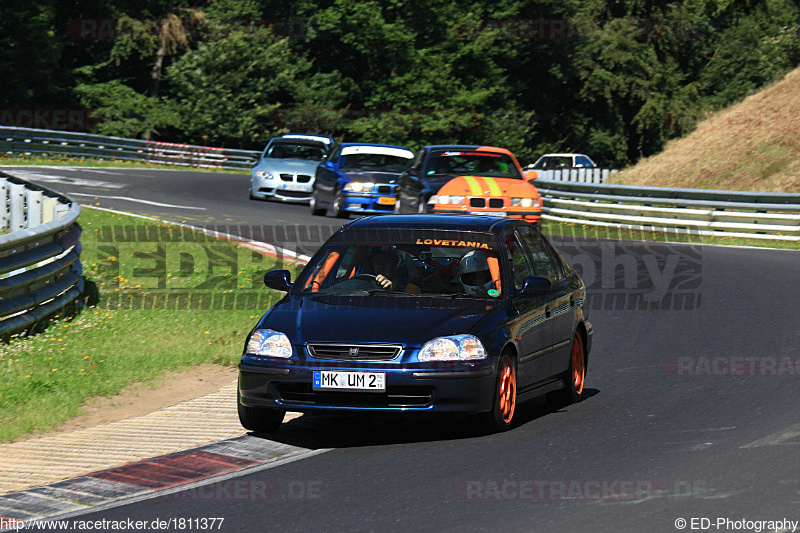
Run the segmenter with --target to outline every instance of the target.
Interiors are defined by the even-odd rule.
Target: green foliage
[[[53,0],[34,0],[24,5],[0,9],[0,71],[7,83],[1,100],[6,108],[87,106],[94,110],[100,133],[257,149],[272,135],[290,130],[327,133],[343,139],[394,143],[416,148],[425,144],[457,142],[506,145],[528,161],[546,151],[581,151],[606,166],[621,166],[659,151],[666,141],[689,132],[703,115],[735,102],[800,64],[797,5],[790,0],[670,0],[658,3],[639,0],[497,0],[389,0],[300,0],[291,4],[274,0],[140,0],[120,3],[109,0],[87,0],[80,13]],[[65,30],[77,19],[98,16],[118,19],[115,39],[76,39]]]

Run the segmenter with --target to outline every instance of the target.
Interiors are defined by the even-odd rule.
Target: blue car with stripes
[[[585,286],[579,275],[533,225],[520,220],[472,215],[393,215],[362,217],[343,226],[317,251],[294,282],[288,270],[272,270],[265,275],[266,287],[286,293],[281,300],[264,314],[247,337],[239,367],[238,414],[244,428],[257,432],[277,431],[286,411],[335,412],[474,413],[478,424],[493,431],[511,428],[519,401],[542,395],[559,404],[575,402],[586,396],[585,381],[593,331],[585,307]]]

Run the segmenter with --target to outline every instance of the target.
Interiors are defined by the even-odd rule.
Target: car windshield
[[[409,158],[384,154],[362,153],[349,154],[342,158],[341,168],[368,170],[375,170],[391,172],[402,172],[408,165],[411,159]]]
[[[273,142],[268,149],[265,156],[266,158],[281,159],[288,159],[311,160],[319,161],[324,156],[324,145],[320,143],[306,142],[302,143],[296,142]]]
[[[493,235],[451,235],[446,239],[428,233],[409,239],[395,239],[393,244],[375,242],[354,244],[330,242],[307,268],[298,280],[302,293],[315,294],[342,294],[398,296],[428,296],[496,299],[502,295],[499,255],[490,245]]]
[[[514,162],[507,154],[475,151],[444,150],[432,153],[427,168],[426,175],[454,176],[461,175],[471,175],[518,179],[523,179]]]
[[[536,166],[536,168],[548,169],[571,168],[573,164],[572,157],[568,156],[547,156],[542,159]]]

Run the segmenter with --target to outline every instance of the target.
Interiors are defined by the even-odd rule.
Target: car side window
[[[530,260],[518,238],[513,234],[508,234],[506,238],[506,247],[508,251],[508,258],[513,270],[514,285],[517,290],[522,288],[525,277],[535,275]]]
[[[410,168],[415,169],[413,170],[421,171],[422,169],[426,151],[423,149],[418,152],[415,158],[413,163]]]
[[[556,263],[554,253],[541,235],[541,234],[528,227],[519,227],[515,230],[519,235],[520,239],[527,254],[533,266],[534,274],[530,274],[548,279],[553,284],[563,277],[562,270]]]
[[[577,156],[575,159],[575,166],[578,167],[592,167],[594,166],[591,161],[587,158],[583,156]]]
[[[336,162],[339,158],[339,156],[342,150],[342,149],[341,145],[336,145],[333,149],[327,159],[327,161]]]

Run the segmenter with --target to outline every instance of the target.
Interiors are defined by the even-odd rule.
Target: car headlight
[[[538,207],[540,203],[539,199],[531,198],[511,198],[511,206],[523,207],[527,208],[534,207]]]
[[[285,334],[269,329],[259,329],[254,332],[247,343],[246,353],[250,355],[255,355],[284,358],[289,358],[292,354],[292,347],[288,338]]]
[[[344,191],[359,192],[371,192],[374,188],[376,184],[369,182],[352,182],[345,185],[343,189]]]
[[[459,205],[463,203],[465,197],[461,196],[435,195],[429,199],[428,204],[442,204]]]
[[[464,334],[444,337],[438,337],[427,342],[419,352],[418,357],[420,361],[473,360],[486,358],[487,354],[482,344],[478,338],[471,335]]]
[[[255,174],[258,178],[265,179],[271,179],[274,177],[271,172],[270,172],[266,170],[257,170],[256,172],[255,170]]]

